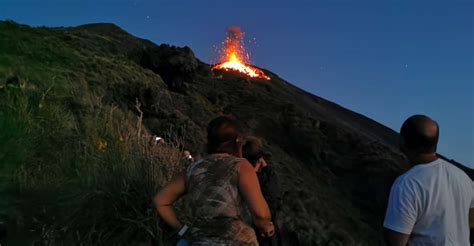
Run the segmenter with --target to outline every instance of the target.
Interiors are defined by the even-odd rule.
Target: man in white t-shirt
[[[439,125],[427,116],[416,115],[407,119],[401,127],[400,136],[400,148],[407,156],[412,166],[410,170],[398,177],[392,187],[385,219],[384,226],[387,230],[387,241],[389,245],[442,245],[469,246],[469,210],[474,207],[474,190],[472,180],[461,170],[450,163],[438,158],[436,154],[436,150],[439,134]]]

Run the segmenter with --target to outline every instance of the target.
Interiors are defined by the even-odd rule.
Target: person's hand
[[[261,236],[265,237],[269,237],[273,236],[275,232],[274,230],[274,226],[272,222],[269,222],[266,226],[265,225],[261,231]]]

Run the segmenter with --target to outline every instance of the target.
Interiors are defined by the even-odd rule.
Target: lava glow
[[[211,70],[215,70],[236,71],[242,73],[250,77],[255,78],[259,78],[267,80],[271,80],[269,76],[265,75],[263,71],[248,64],[249,60],[249,55],[250,54],[246,53],[243,41],[244,34],[239,27],[232,26],[227,29],[227,35],[226,39],[223,43],[221,50],[219,51],[220,57],[221,62],[213,66]]]

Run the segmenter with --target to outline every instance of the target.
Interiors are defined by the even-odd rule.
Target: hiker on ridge
[[[400,146],[412,166],[410,170],[398,177],[392,187],[385,219],[384,226],[387,230],[387,245],[450,245],[469,246],[469,210],[474,207],[474,190],[472,180],[461,170],[450,163],[438,158],[436,152],[439,135],[439,125],[427,116],[415,115],[406,120],[403,124],[400,133]]]
[[[280,211],[282,204],[282,196],[279,182],[275,172],[272,167],[267,163],[268,155],[263,151],[263,147],[260,139],[255,137],[250,136],[245,138],[245,143],[242,148],[242,154],[244,158],[246,158],[255,169],[259,182],[262,193],[269,206],[273,223],[275,227],[275,233],[271,238],[263,237],[259,234],[257,234],[257,239],[260,245],[269,245],[274,246],[281,245],[281,240],[280,235],[276,221],[279,210]]]
[[[185,173],[175,178],[162,189],[158,193],[154,199],[159,215],[166,223],[179,232],[178,234],[188,239],[191,245],[258,245],[255,232],[252,226],[252,219],[259,232],[268,237],[273,236],[274,228],[268,206],[261,192],[255,170],[248,161],[240,157],[241,146],[242,142],[239,136],[238,122],[229,117],[221,116],[211,121],[207,129],[207,144],[208,156],[192,164]],[[188,206],[192,208],[190,225],[183,225],[178,219],[172,207],[173,203],[185,192],[187,194]]]

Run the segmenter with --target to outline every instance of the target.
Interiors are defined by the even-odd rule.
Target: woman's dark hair
[[[259,153],[259,154],[251,156],[249,155],[243,155],[243,158],[247,159],[251,165],[252,164],[254,166],[256,165],[260,158],[264,157],[264,154],[263,153]]]
[[[246,137],[246,142],[243,146],[242,149],[242,153],[243,157],[247,159],[252,165],[255,165],[260,158],[264,157],[268,157],[266,153],[263,150],[263,146],[261,141],[259,138],[251,136]]]
[[[233,154],[238,152],[238,148],[237,139],[239,135],[240,130],[239,125],[236,119],[232,117],[228,116],[219,116],[211,121],[208,125],[207,130],[207,150],[208,154],[219,153],[226,153]]]

